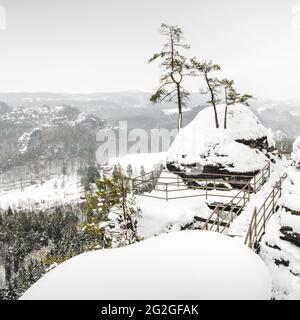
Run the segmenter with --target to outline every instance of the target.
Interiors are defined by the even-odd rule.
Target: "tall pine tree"
[[[183,32],[181,28],[177,26],[162,24],[159,32],[166,37],[166,41],[161,52],[154,54],[149,60],[150,63],[159,59],[161,60],[161,64],[162,74],[160,78],[160,85],[156,92],[150,99],[151,102],[155,103],[159,102],[176,100],[178,109],[178,130],[182,129],[182,109],[184,106],[189,94],[187,90],[183,86],[183,80],[185,76],[189,74],[189,66],[187,62],[187,58],[181,53],[181,49],[188,49],[191,47],[187,44],[183,43]]]

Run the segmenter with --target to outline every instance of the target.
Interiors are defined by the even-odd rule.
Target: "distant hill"
[[[22,106],[37,109],[42,105],[46,105],[50,107],[54,107],[58,105],[68,105],[79,108],[81,112],[95,115],[114,124],[120,120],[130,120],[130,126],[148,129],[156,125],[170,127],[176,123],[176,102],[169,102],[161,104],[153,105],[149,100],[151,93],[140,91],[126,91],[124,92],[117,92],[82,94],[48,93],[0,93],[0,109],[0,114],[5,113],[12,108],[8,106],[17,107]],[[293,139],[300,134],[300,98],[282,101],[276,100],[252,100],[250,108],[258,117],[263,124],[274,132],[280,131],[288,137]],[[193,110],[205,107],[207,98],[199,93],[191,93],[187,104],[187,108]],[[184,116],[188,123],[195,112],[187,112]]]
[[[0,102],[0,115],[3,114],[8,113],[6,112],[10,112],[12,111],[12,107],[11,107],[7,104],[1,101]]]
[[[44,105],[36,109],[27,108],[23,107],[6,109],[8,112],[0,114],[0,170],[18,165],[25,165],[35,160],[45,160],[49,161],[56,160],[84,159],[93,161],[95,159],[96,141],[96,132],[106,126],[106,121],[90,114],[82,113],[78,108],[66,105],[56,106],[55,108]]]

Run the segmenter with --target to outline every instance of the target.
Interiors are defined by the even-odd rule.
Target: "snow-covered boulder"
[[[267,268],[257,255],[237,240],[218,233],[203,231],[183,231],[164,235],[140,242],[126,247],[115,249],[98,250],[77,256],[63,263],[45,275],[22,296],[22,300],[55,299],[158,299],[270,299],[271,281]]]
[[[237,104],[228,108],[227,125],[227,129],[223,128],[224,117],[225,109],[225,105],[218,105],[217,108],[220,126],[219,130],[215,126],[213,108],[209,107],[199,112],[195,119],[179,132],[168,153],[168,163],[180,169],[187,167],[195,167],[201,171],[212,167],[221,170],[231,172],[254,172],[262,169],[266,164],[268,152],[274,150],[274,142],[271,133],[259,121],[249,108],[243,105]]]
[[[299,135],[295,141],[294,140],[293,146],[292,159],[295,163],[297,167],[300,167],[300,137]]]
[[[267,225],[265,234],[260,244],[260,254],[270,270],[273,282],[272,296],[276,299],[300,299],[300,199],[300,172],[295,167],[291,166],[287,171],[288,176],[283,185],[282,196],[279,202],[280,208],[271,218]]]

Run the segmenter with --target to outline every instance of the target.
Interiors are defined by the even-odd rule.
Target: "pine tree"
[[[225,78],[225,79],[220,80],[220,86],[224,87],[225,104],[224,125],[224,129],[227,129],[227,120],[228,106],[240,103],[246,106],[249,106],[248,100],[254,97],[248,94],[244,94],[242,95],[237,92],[234,86],[234,82],[233,80],[229,80]]]
[[[212,106],[214,111],[215,123],[216,128],[220,128],[218,117],[217,108],[217,104],[221,101],[218,97],[220,90],[220,83],[217,77],[211,77],[211,73],[221,70],[220,66],[210,61],[199,62],[196,58],[191,58],[191,73],[194,76],[203,76],[207,86],[207,90],[202,92],[204,94],[210,94],[210,99],[206,102]]]
[[[8,216],[12,216],[13,214],[13,212],[10,206],[9,206],[6,213]]]
[[[162,24],[159,32],[168,39],[167,40],[163,47],[162,51],[153,55],[149,60],[150,63],[158,59],[162,60],[161,64],[162,72],[160,79],[160,86],[155,93],[149,100],[154,103],[162,102],[166,100],[170,101],[177,100],[178,112],[178,130],[182,129],[182,110],[188,97],[189,93],[182,85],[184,77],[188,75],[189,67],[186,57],[179,51],[182,49],[188,49],[191,47],[187,44],[183,43],[183,32],[181,28],[177,26]]]
[[[114,165],[112,173],[112,177],[113,177],[117,174],[118,168],[119,167],[121,166],[119,165]]]
[[[144,166],[141,166],[140,171],[140,175],[143,176],[146,174]]]
[[[135,199],[131,191],[131,183],[130,179],[123,175],[120,166],[116,167],[114,175],[110,178],[104,177],[96,181],[96,193],[86,193],[86,200],[87,222],[84,227],[87,232],[98,233],[100,238],[102,236],[102,245],[105,245],[106,240],[114,246],[119,246],[132,243],[139,240],[137,233],[137,223],[139,215],[139,210],[135,204]]]
[[[128,177],[131,177],[133,173],[133,169],[131,164],[128,164],[127,168],[127,172],[126,170]]]

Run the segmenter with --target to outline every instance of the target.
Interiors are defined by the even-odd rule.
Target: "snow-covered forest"
[[[269,59],[264,51],[269,45],[274,56],[273,38],[256,33],[246,41],[239,28],[248,30],[250,23],[247,19],[225,21],[220,17],[214,26],[204,19],[183,21],[184,28],[176,24],[157,23],[144,21],[147,28],[140,22],[140,31],[131,29],[117,42],[114,33],[102,35],[104,46],[99,49],[95,43],[85,46],[93,32],[81,39],[82,47],[73,46],[72,55],[68,50],[61,57],[50,50],[54,59],[49,66],[36,59],[38,67],[27,82],[36,85],[36,90],[0,90],[0,300],[203,300],[300,300],[300,95],[290,94],[294,89],[289,76],[273,76],[268,67],[285,56],[282,51],[277,58]],[[26,85],[26,81],[15,82],[4,70],[0,85]],[[95,83],[105,88],[98,94],[84,88],[95,88]],[[128,90],[134,82],[142,91]],[[267,47],[256,47],[256,37]],[[195,37],[196,24],[203,37]],[[61,61],[67,66],[68,72],[64,74]],[[200,2],[188,0],[199,9]],[[39,90],[40,81],[44,86],[50,90]],[[228,14],[241,11],[236,6]],[[73,37],[71,32],[67,38],[71,45]],[[88,92],[84,93],[56,93],[60,87],[60,92]],[[288,60],[294,60],[290,50]],[[282,99],[279,90],[287,95]],[[54,71],[55,77],[48,77]]]

